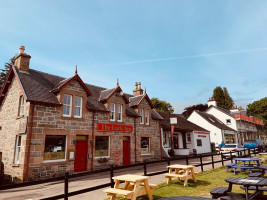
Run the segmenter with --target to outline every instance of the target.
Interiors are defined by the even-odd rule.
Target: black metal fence
[[[69,197],[96,190],[107,187],[114,187],[114,180],[112,179],[114,176],[114,171],[122,169],[128,169],[139,166],[143,166],[144,176],[153,176],[161,174],[168,172],[168,170],[159,171],[150,173],[148,171],[149,166],[159,163],[166,163],[167,166],[171,164],[172,161],[184,160],[188,166],[193,159],[199,159],[199,164],[191,164],[196,167],[200,167],[202,172],[204,171],[204,166],[211,165],[214,170],[215,163],[221,163],[224,167],[224,162],[230,160],[233,162],[233,156],[244,157],[251,157],[252,154],[256,155],[259,151],[256,149],[246,149],[246,150],[224,153],[214,153],[206,154],[202,155],[202,154],[190,156],[186,156],[178,158],[172,158],[156,161],[152,161],[148,162],[144,161],[143,163],[134,164],[126,166],[118,166],[110,165],[110,167],[106,169],[97,170],[93,171],[76,174],[69,174],[69,172],[65,172],[65,176],[43,180],[37,181],[29,182],[7,185],[0,186],[0,191],[10,189],[40,184],[53,182],[60,181],[64,181],[64,192],[63,194],[41,199],[44,200],[53,200],[60,199],[64,198],[65,200]],[[76,191],[72,192],[69,192],[69,185],[70,179],[98,174],[102,173],[109,171],[110,177],[110,182]],[[212,158],[210,162],[204,162],[202,158],[208,158]],[[214,160],[215,155],[221,159]]]

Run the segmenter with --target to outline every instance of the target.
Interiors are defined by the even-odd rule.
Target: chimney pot
[[[25,48],[22,44],[19,49],[19,51],[20,55],[22,53],[24,53]]]

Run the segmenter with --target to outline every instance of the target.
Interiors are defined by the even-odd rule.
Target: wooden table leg
[[[150,186],[147,179],[143,181],[145,182],[144,183],[145,187],[149,200],[153,200],[153,197],[151,191]]]
[[[136,200],[136,199],[138,195],[138,193],[140,189],[140,182],[138,181],[134,183],[133,195],[132,196],[131,200]]]
[[[187,169],[185,174],[186,176],[184,182],[184,186],[187,186],[188,184],[188,171]]]
[[[193,167],[191,170],[193,180],[195,181],[193,182],[197,182],[196,178]]]

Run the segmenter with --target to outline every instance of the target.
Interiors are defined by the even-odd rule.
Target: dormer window
[[[144,124],[144,110],[142,107],[139,112],[140,118],[140,124]]]
[[[18,114],[19,116],[23,116],[24,114],[24,109],[25,103],[24,98],[21,94],[19,102],[19,110]]]
[[[66,117],[71,117],[71,109],[72,101],[72,97],[73,96],[64,94],[63,105],[63,116]]]
[[[122,122],[122,104],[118,104],[117,111],[117,120],[118,122]]]
[[[110,121],[115,121],[115,104],[114,103],[110,103]]]
[[[148,125],[149,125],[149,110],[146,110],[145,113],[145,124]]]
[[[82,116],[82,97],[75,97],[75,101],[74,116],[76,118],[81,118]]]

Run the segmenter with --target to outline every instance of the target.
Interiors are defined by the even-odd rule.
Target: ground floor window
[[[65,160],[66,158],[66,136],[64,135],[46,135],[45,140],[45,141],[44,160],[47,161],[61,160]]]
[[[109,136],[96,136],[95,139],[95,157],[105,157],[109,156],[109,151],[110,141]]]
[[[17,164],[19,164],[20,160],[21,145],[21,140],[22,136],[21,135],[17,135],[19,136],[16,136],[15,151],[14,163]]]
[[[197,146],[202,146],[202,140],[201,139],[197,139]]]
[[[185,135],[188,137],[186,137],[187,139],[187,143],[191,143],[191,134],[189,133]]]
[[[148,137],[141,137],[141,154],[144,155],[150,154],[150,138]]]
[[[231,143],[235,143],[235,138],[234,134],[226,134],[224,135],[225,139],[225,143],[227,144]]]

